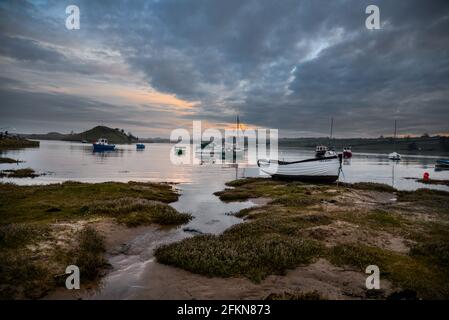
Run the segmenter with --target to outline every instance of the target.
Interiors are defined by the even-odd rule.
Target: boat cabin
[[[95,143],[98,144],[103,145],[107,145],[109,144],[107,139],[103,138],[99,138],[97,142]]]
[[[315,157],[320,158],[325,156],[327,151],[328,151],[328,147],[323,145],[318,145],[317,147],[316,145],[315,156]]]

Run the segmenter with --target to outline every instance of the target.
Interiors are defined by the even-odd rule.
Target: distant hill
[[[49,132],[51,133],[43,134],[22,134],[19,136],[30,139],[43,140],[63,140],[67,135],[68,134],[63,134],[56,132]]]
[[[78,141],[87,140],[88,142],[92,142],[97,140],[100,138],[106,138],[111,143],[132,143],[138,141],[137,137],[136,137],[131,134],[127,134],[122,130],[118,129],[114,129],[104,126],[96,126],[96,127],[81,133],[65,135],[61,140],[68,141]]]
[[[397,138],[395,143],[391,137],[372,138],[330,139],[326,137],[320,138],[283,138],[279,139],[279,145],[285,147],[311,149],[320,144],[332,146],[337,150],[341,150],[345,147],[352,147],[352,152],[383,153],[388,153],[395,151],[404,154],[431,155],[449,155],[449,137],[437,136],[423,136],[421,137],[413,137]]]
[[[171,143],[170,139],[168,138],[163,138],[158,137],[154,138],[146,138],[140,139],[139,137],[139,142],[150,143]]]

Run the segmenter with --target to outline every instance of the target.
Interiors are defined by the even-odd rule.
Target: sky
[[[193,120],[201,120],[204,127],[225,128],[233,126],[237,115],[248,128],[278,128],[280,137],[308,137],[328,135],[333,117],[335,137],[374,137],[393,134],[395,119],[401,135],[449,134],[449,1],[403,0],[392,1],[336,0],[216,0],[50,1],[0,0],[0,128],[9,128],[10,132],[33,133],[83,131],[98,125],[123,128],[140,137],[168,137],[175,128],[191,128]],[[379,6],[381,29],[369,31],[365,25],[367,6],[373,4]],[[80,30],[68,30],[65,25],[67,6],[74,4],[80,8]]]

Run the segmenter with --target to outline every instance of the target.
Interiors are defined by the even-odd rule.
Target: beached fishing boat
[[[338,180],[341,167],[341,158],[332,151],[327,154],[328,155],[322,157],[290,162],[273,160],[259,160],[258,165],[261,171],[275,178],[291,179],[308,182],[327,183],[331,183]]]
[[[449,159],[439,159],[437,160],[436,161],[436,167],[439,168],[448,168],[449,170]]]
[[[109,144],[107,139],[101,138],[95,143],[93,143],[93,147],[94,151],[112,151],[115,149],[115,145],[113,144]]]
[[[138,150],[142,150],[145,149],[145,145],[142,143],[137,143],[136,146],[137,151]]]

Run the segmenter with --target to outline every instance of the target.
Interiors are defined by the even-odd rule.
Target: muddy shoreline
[[[289,298],[312,294],[319,299],[385,299],[408,288],[402,284],[413,278],[381,277],[381,289],[374,293],[366,290],[365,283],[366,275],[357,264],[358,259],[372,250],[389,273],[395,273],[390,264],[400,262],[407,268],[408,263],[415,264],[429,279],[414,289],[418,297],[437,298],[446,295],[445,287],[433,292],[427,291],[426,286],[433,285],[433,275],[447,277],[439,268],[445,266],[446,261],[440,261],[437,269],[429,269],[428,264],[434,257],[416,255],[421,245],[449,238],[448,231],[439,229],[425,239],[423,233],[429,233],[430,227],[440,228],[448,225],[448,213],[443,203],[448,197],[446,192],[431,191],[399,192],[388,186],[372,184],[318,186],[273,181],[265,179],[248,179],[231,182],[228,188],[217,193],[218,197],[231,201],[246,201],[250,199],[256,205],[234,213],[243,223],[227,229],[224,233],[211,236],[185,232],[182,226],[160,226],[154,223],[141,225],[131,228],[109,216],[100,216],[74,221],[51,223],[53,230],[58,230],[55,243],[64,244],[71,235],[88,226],[94,228],[104,239],[104,255],[110,266],[102,270],[97,280],[84,282],[81,290],[68,290],[61,286],[47,289],[41,294],[27,298],[60,299],[263,299],[271,297]],[[245,249],[236,231],[243,227],[257,227],[251,242],[255,249],[260,241],[258,227],[265,235],[268,226],[270,235],[280,239],[303,239],[319,246],[304,260],[282,264],[269,272],[249,269],[230,269],[221,275],[208,273],[208,266],[200,267],[204,260],[195,253],[196,248],[213,248],[215,239],[219,241],[221,247],[232,246]],[[164,258],[154,256],[160,248],[174,249]],[[170,260],[172,255],[180,249],[182,260]],[[54,238],[44,240],[45,246],[52,246]],[[214,268],[225,262],[217,259]],[[284,254],[282,241],[279,256]],[[194,262],[199,269],[190,266],[189,262]],[[243,262],[247,257],[241,256]]]

